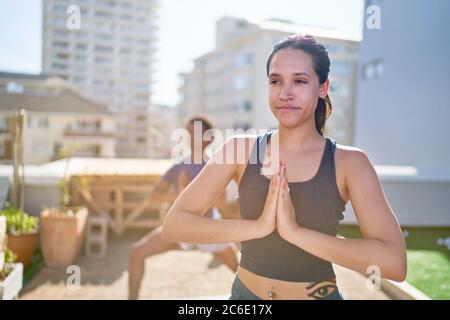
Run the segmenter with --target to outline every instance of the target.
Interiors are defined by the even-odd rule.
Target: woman
[[[170,209],[163,225],[163,237],[172,241],[213,242],[242,242],[241,259],[230,299],[342,299],[332,266],[335,263],[366,274],[369,268],[379,268],[381,277],[403,282],[406,275],[406,249],[401,230],[393,212],[387,201],[373,166],[365,153],[360,149],[336,144],[323,136],[325,123],[331,111],[331,102],[328,96],[330,61],[326,48],[312,37],[296,35],[285,39],[275,46],[267,61],[268,88],[270,109],[278,122],[278,129],[259,137],[236,137],[225,142],[196,178],[181,194]],[[242,220],[215,221],[201,216],[211,205],[232,178],[239,186],[239,201]],[[348,201],[352,203],[363,239],[344,239],[336,237],[338,222],[342,220],[345,205]],[[278,141],[278,153],[280,160],[276,173],[268,177],[261,174],[262,159],[258,155],[266,156],[272,141]],[[224,154],[240,152],[235,145],[241,145],[242,139],[250,147],[245,150],[246,160],[257,153],[257,163],[231,163],[219,164]]]
[[[141,282],[144,274],[144,269],[145,260],[150,257],[171,250],[190,250],[197,249],[201,251],[213,254],[215,259],[224,263],[234,274],[238,265],[238,260],[236,256],[237,250],[233,244],[226,243],[208,244],[180,243],[162,239],[160,226],[150,232],[134,244],[130,252],[128,269],[129,273],[129,299],[137,299]],[[209,143],[204,142],[196,148],[191,138],[190,145],[190,159],[184,159],[170,168],[162,178],[158,182],[153,190],[142,205],[142,207],[146,207],[150,203],[170,203],[174,201],[178,195],[194,177],[198,174],[205,164],[204,162],[198,163],[194,163],[194,158],[195,152],[203,156],[205,150]],[[194,126],[196,122],[201,123],[202,129],[202,133],[212,128],[211,122],[201,117],[194,117],[188,121],[187,130],[193,138]],[[220,212],[214,207],[205,215],[215,219],[220,219]],[[224,205],[225,200],[221,196],[216,205],[220,206]]]

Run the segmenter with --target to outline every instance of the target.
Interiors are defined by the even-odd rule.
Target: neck
[[[280,126],[278,132],[279,136],[280,146],[286,151],[290,152],[301,151],[309,149],[313,145],[324,139],[318,132],[315,126],[315,123],[310,122],[313,124],[308,123],[295,127],[289,128]]]
[[[195,151],[191,149],[190,157],[191,161],[191,163],[195,163],[193,162],[197,159],[195,159],[195,154],[197,154],[197,157],[200,157],[196,160],[200,161],[199,160],[203,159],[204,155],[204,150],[200,149],[196,150]]]

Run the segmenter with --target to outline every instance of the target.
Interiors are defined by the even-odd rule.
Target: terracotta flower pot
[[[38,237],[38,232],[33,232],[35,233],[27,234],[14,235],[8,234],[6,239],[8,249],[15,253],[17,256],[16,262],[20,262],[23,264],[23,268],[26,269],[29,265],[36,248]]]
[[[66,208],[71,210],[75,213],[71,216],[60,214],[52,214],[49,209],[45,210],[41,212],[40,223],[41,247],[45,263],[49,267],[66,267],[72,264],[77,259],[82,247],[84,238],[88,213],[87,207],[73,208]]]

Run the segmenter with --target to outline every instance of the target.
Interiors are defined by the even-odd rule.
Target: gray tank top
[[[241,242],[241,259],[240,266],[254,273],[269,278],[297,282],[313,282],[329,280],[336,277],[331,263],[309,253],[281,238],[276,230],[264,238],[245,241]],[[318,171],[314,177],[307,181],[289,183],[290,194],[295,210],[296,219],[301,226],[321,232],[329,235],[336,236],[338,223],[342,220],[346,202],[341,198],[336,181],[334,155],[336,143],[326,137],[326,144]],[[261,167],[261,162],[256,155],[263,155],[272,132],[259,136],[253,148],[251,157],[258,160],[247,164],[246,168],[240,182],[238,193],[238,201],[242,219],[257,219],[262,212],[269,188],[269,179],[260,173]]]

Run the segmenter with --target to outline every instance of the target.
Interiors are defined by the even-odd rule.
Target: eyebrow
[[[292,74],[295,76],[308,76],[309,78],[309,74],[306,72],[297,72]],[[268,75],[270,76],[268,77],[277,76],[281,76],[281,75],[276,73],[272,73]]]

